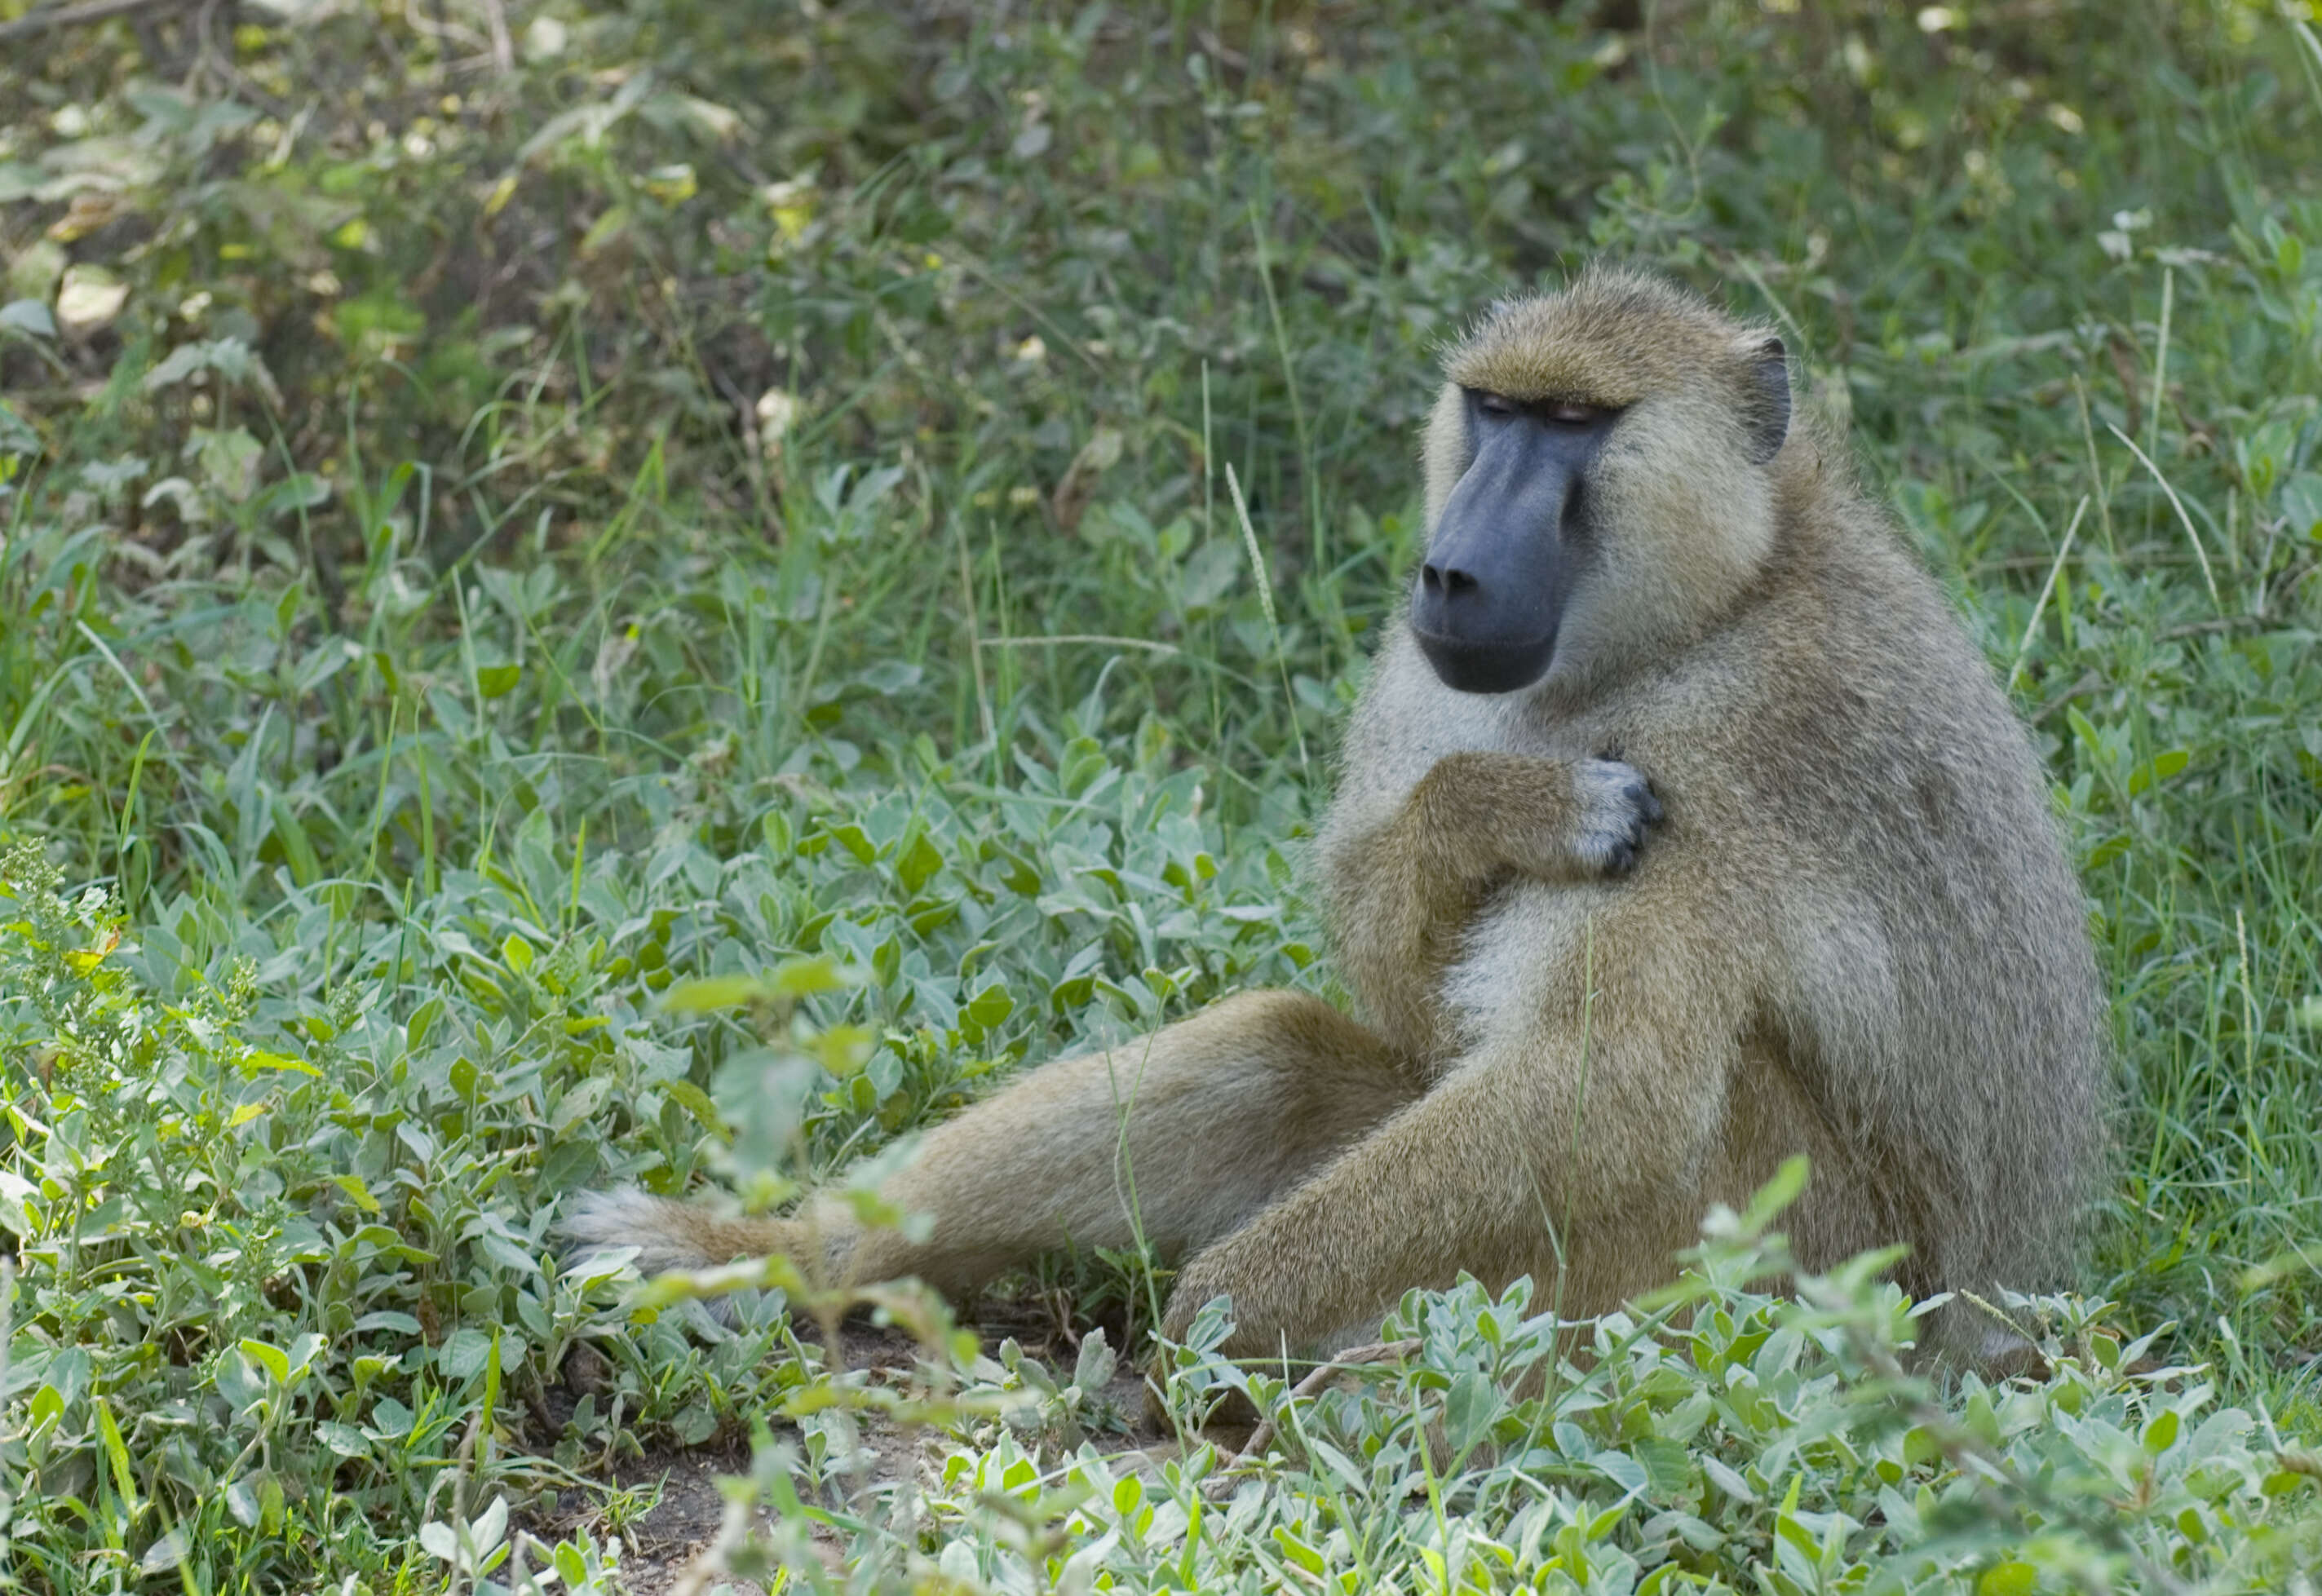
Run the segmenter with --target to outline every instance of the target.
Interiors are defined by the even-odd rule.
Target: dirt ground
[[[727,1506],[717,1487],[718,1477],[747,1470],[748,1451],[712,1445],[699,1448],[666,1450],[620,1466],[616,1478],[624,1487],[660,1483],[659,1500],[651,1510],[626,1523],[622,1532],[621,1580],[632,1596],[675,1596],[706,1548],[718,1538]],[[1126,1359],[1104,1393],[1115,1409],[1131,1419],[1129,1430],[1092,1436],[1095,1445],[1107,1451],[1147,1450],[1157,1455],[1170,1447],[1173,1438],[1147,1421],[1141,1374]],[[842,1330],[846,1366],[907,1376],[915,1369],[916,1344],[900,1332],[851,1323]],[[905,1478],[920,1462],[914,1453],[941,1443],[938,1436],[909,1437],[866,1418],[863,1436],[877,1458],[872,1473],[876,1481]],[[718,1573],[695,1588],[705,1592],[723,1583],[740,1596],[764,1596],[760,1585]],[[1035,1350],[1052,1367],[1071,1367],[1071,1348]],[[996,1323],[984,1327],[989,1352],[1015,1327]],[[834,1537],[827,1547],[835,1566],[840,1552]]]
[[[660,1455],[622,1471],[625,1485],[663,1481],[657,1506],[627,1527],[620,1568],[622,1582],[635,1596],[663,1596],[674,1591],[698,1555],[715,1538],[722,1521],[725,1504],[715,1485],[718,1475],[739,1472],[747,1467],[747,1458],[706,1448]],[[728,1584],[740,1596],[764,1596],[761,1586],[721,1574],[714,1582]]]

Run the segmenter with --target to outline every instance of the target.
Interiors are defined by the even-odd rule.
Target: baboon
[[[1137,1234],[1181,1264],[1161,1328],[1175,1336],[1211,1298],[1231,1296],[1234,1354],[1321,1351],[1367,1336],[1404,1289],[1530,1276],[1569,1316],[1600,1313],[1666,1280],[1713,1202],[1740,1206],[1795,1153],[1811,1157],[1812,1181],[1785,1222],[1803,1267],[1898,1241],[1911,1249],[1895,1272],[1916,1294],[2055,1283],[2104,1138],[2102,1010],[2084,916],[2025,734],[1940,591],[1851,479],[1842,443],[1793,413],[1784,345],[1653,276],[1596,267],[1559,292],[1498,304],[1451,349],[1423,441],[1427,550],[1348,726],[1338,786],[1314,852],[1337,958],[1362,1020],[1299,991],[1236,996],[1132,1045],[1050,1062],[934,1131],[882,1194],[934,1219],[925,1241],[864,1229],[828,1199],[807,1219],[727,1219],[635,1191],[589,1199],[568,1226],[582,1242],[639,1244],[645,1272],[822,1245],[811,1266],[864,1281],[914,1274],[955,1294],[1067,1243],[1122,1247]],[[1934,1318],[1929,1349],[1970,1363],[2007,1354],[2013,1338],[1959,1300]]]

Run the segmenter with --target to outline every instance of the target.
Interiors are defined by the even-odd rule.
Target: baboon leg
[[[1238,1327],[1226,1350],[1239,1356],[1316,1347],[1355,1321],[1374,1320],[1407,1288],[1449,1286],[1464,1269],[1495,1288],[1529,1272],[1548,1301],[1572,1316],[1601,1313],[1674,1275],[1670,1256],[1700,1223],[1700,1181],[1717,1157],[1751,999],[1756,939],[1732,935],[1735,915],[1705,913],[1682,884],[1645,882],[1604,894],[1587,923],[1588,960],[1560,959],[1525,990],[1526,1004],[1486,1021],[1475,1045],[1431,1089],[1306,1181],[1181,1266],[1162,1328],[1178,1336],[1204,1301],[1230,1295]]]
[[[861,1280],[917,1274],[949,1290],[966,1289],[1066,1243],[1120,1248],[1141,1237],[1165,1257],[1181,1255],[1227,1234],[1416,1096],[1421,1085],[1370,1032],[1309,995],[1275,990],[1237,997],[1146,1038],[1051,1062],[929,1133],[918,1156],[882,1189],[902,1209],[934,1216],[933,1232],[920,1244],[888,1231],[858,1239],[847,1272]]]
[[[1376,1035],[1311,995],[1275,990],[1238,996],[1144,1039],[1049,1062],[928,1133],[912,1161],[882,1184],[881,1196],[907,1213],[930,1216],[933,1230],[920,1242],[891,1230],[864,1231],[839,1199],[810,1199],[798,1218],[740,1221],[635,1191],[595,1197],[566,1228],[585,1244],[640,1245],[646,1272],[775,1251],[820,1260],[831,1277],[865,1281],[914,1274],[956,1294],[1063,1245],[1126,1247],[1141,1237],[1164,1257],[1185,1254],[1228,1234],[1417,1097],[1423,1083]]]

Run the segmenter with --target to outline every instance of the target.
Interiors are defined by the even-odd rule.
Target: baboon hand
[[[1634,867],[1648,828],[1662,820],[1664,810],[1647,780],[1633,768],[1616,760],[1600,759],[1583,762],[1574,769],[1575,811],[1569,847],[1571,857],[1586,874],[1623,876]]]
[[[1424,844],[1424,867],[1472,881],[1513,873],[1553,880],[1590,880],[1623,874],[1634,866],[1650,826],[1662,819],[1663,808],[1642,773],[1618,760],[1596,759],[1576,762],[1471,750],[1445,756],[1422,779],[1411,801]]]

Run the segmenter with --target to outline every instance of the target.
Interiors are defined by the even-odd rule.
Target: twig
[[[189,0],[84,0],[84,4],[41,8],[13,22],[0,24],[0,42],[36,36],[50,30],[90,24],[159,7],[185,8]]]
[[[1112,634],[1043,634],[1002,637],[984,637],[978,639],[982,648],[1028,647],[1048,644],[1090,644],[1133,648],[1173,656],[1184,652],[1174,645],[1156,641]]]
[[[1391,1342],[1368,1344],[1348,1349],[1310,1372],[1290,1392],[1284,1404],[1310,1400],[1332,1380],[1358,1366],[1398,1360],[1418,1351],[1422,1343],[1415,1337]],[[1261,1420],[1243,1447],[1223,1462],[1219,1474],[1208,1482],[1213,1495],[1225,1482],[1224,1477],[1254,1462],[1271,1443],[1276,1432],[1275,1420],[1269,1417]]]
[[[2247,627],[2260,627],[2276,624],[2272,617],[2263,615],[2234,615],[2210,620],[2181,624],[2164,630],[2158,634],[2163,640],[2173,640],[2189,636],[2203,635],[2233,631]]]

